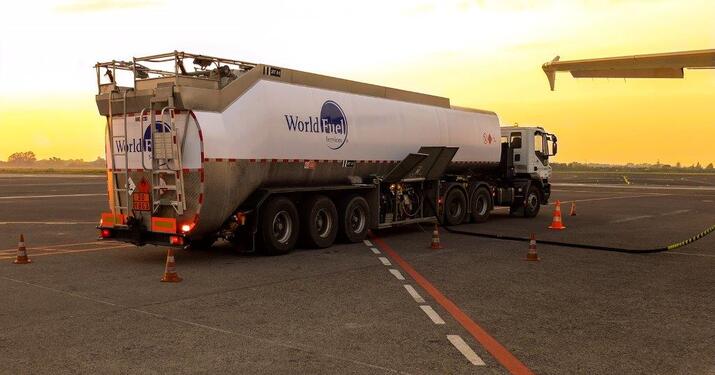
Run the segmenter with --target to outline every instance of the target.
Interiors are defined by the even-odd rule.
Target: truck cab
[[[532,179],[541,181],[551,179],[552,169],[549,163],[549,157],[556,155],[557,151],[557,139],[555,135],[548,133],[541,127],[531,127],[510,126],[501,128],[502,144],[506,144],[510,150],[510,163],[513,168],[516,176],[528,177]]]
[[[551,192],[550,179],[553,171],[548,159],[557,154],[557,138],[540,127],[507,126],[501,128],[501,141],[502,145],[501,166],[503,173],[502,183],[495,196],[495,205],[509,206],[512,214],[521,213],[526,217],[533,217],[537,215],[541,205],[548,203]]]

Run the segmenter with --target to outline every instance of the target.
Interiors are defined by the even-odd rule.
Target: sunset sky
[[[558,75],[555,93],[550,91],[540,65],[558,55],[564,60],[583,58],[715,48],[715,1],[709,0],[477,1],[458,0],[362,1],[254,1],[69,0],[12,2],[0,11],[0,161],[13,152],[32,150],[41,158],[57,157],[93,160],[102,153],[104,123],[96,109],[94,62],[179,50],[276,65],[448,97],[453,104],[497,111],[503,124],[538,124],[559,135],[559,162],[581,161],[614,163],[649,162],[715,163],[715,70],[687,70],[685,80],[576,80],[564,73]]]

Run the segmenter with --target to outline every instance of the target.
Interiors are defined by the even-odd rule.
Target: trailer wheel
[[[358,195],[351,195],[342,200],[339,211],[340,219],[340,229],[339,233],[340,239],[346,242],[355,243],[362,241],[366,238],[369,225],[369,206],[366,199]]]
[[[488,190],[483,187],[479,187],[474,193],[471,200],[471,217],[473,221],[478,223],[485,222],[489,218],[491,211],[491,196]]]
[[[524,217],[534,217],[538,214],[540,209],[541,201],[539,190],[537,186],[531,185],[528,192],[524,206]]]
[[[338,231],[338,214],[335,206],[331,199],[323,195],[316,195],[309,199],[302,208],[302,217],[303,229],[302,234],[303,240],[308,247],[319,248],[325,248],[331,246],[335,241]]]
[[[448,192],[444,202],[443,212],[444,222],[448,225],[456,225],[460,224],[464,221],[467,211],[467,203],[465,194],[460,188],[453,188]]]
[[[298,213],[294,204],[288,199],[284,197],[273,197],[266,203],[261,212],[260,226],[259,230],[260,234],[260,243],[257,249],[260,252],[267,255],[278,255],[287,253],[293,249],[297,241],[299,228]]]

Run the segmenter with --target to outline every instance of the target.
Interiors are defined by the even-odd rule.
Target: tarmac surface
[[[218,243],[211,249],[178,252],[176,257],[181,283],[161,283],[166,249],[96,241],[99,213],[107,210],[104,176],[42,176],[0,175],[0,373],[326,373],[359,374],[394,373],[425,374],[715,374],[715,233],[685,247],[663,253],[634,255],[537,244],[540,262],[526,262],[527,243],[464,236],[441,231],[443,250],[428,250],[432,227],[409,226],[376,233],[367,243],[334,246],[324,250],[297,250],[285,256],[269,257],[235,253],[227,244]],[[509,217],[504,210],[497,210],[487,223],[461,225],[460,230],[525,237],[534,232],[538,239],[643,249],[679,242],[715,224],[715,188],[707,184],[679,184],[678,188],[639,185],[622,181],[568,178],[554,188],[552,199],[561,199],[566,231],[548,231],[553,206],[545,207],[535,219]],[[32,265],[13,265],[19,233],[24,233]],[[572,202],[576,202],[577,216],[567,216]]]

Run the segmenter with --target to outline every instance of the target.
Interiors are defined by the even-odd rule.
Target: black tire
[[[303,242],[307,247],[316,248],[327,248],[333,244],[337,236],[339,224],[337,208],[330,198],[323,195],[317,195],[312,197],[302,205],[301,211],[302,231],[302,238]]]
[[[538,187],[532,184],[529,189],[527,194],[526,199],[524,206],[524,217],[530,218],[538,215],[540,209],[541,203],[541,196]]]
[[[272,197],[261,209],[258,233],[259,244],[256,251],[266,255],[279,255],[288,253],[294,248],[297,241],[300,228],[297,209],[290,199],[284,197]]]
[[[339,212],[340,217],[339,230],[339,237],[341,241],[352,243],[360,242],[366,238],[369,226],[370,211],[368,203],[366,199],[358,195],[353,195],[347,197],[341,201]]]
[[[467,201],[464,192],[458,188],[453,188],[448,192],[444,201],[443,212],[443,222],[447,225],[457,225],[463,222],[467,213]]]
[[[491,195],[488,190],[484,187],[480,187],[473,193],[472,198],[470,202],[471,213],[471,217],[474,222],[479,223],[485,222],[490,217],[492,205]]]

